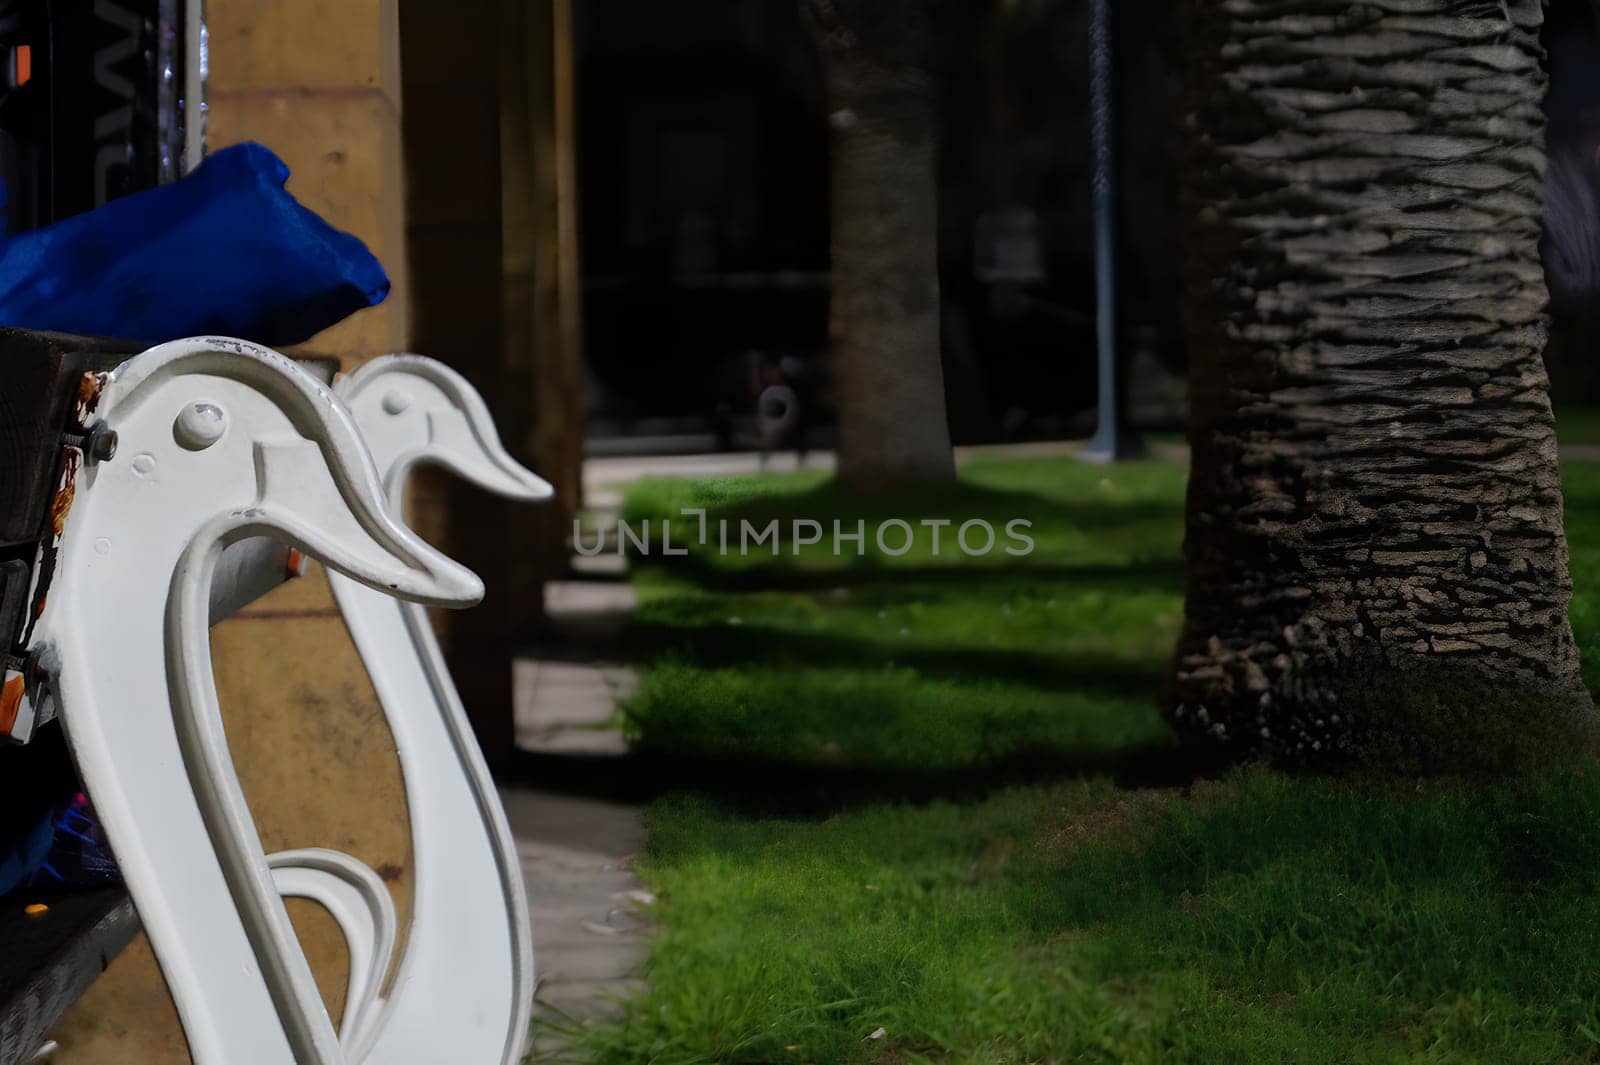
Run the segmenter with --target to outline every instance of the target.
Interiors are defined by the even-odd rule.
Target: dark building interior
[[[827,440],[828,224],[827,118],[818,62],[795,0],[659,5],[640,0],[600,0],[581,6],[577,27],[585,349],[591,447],[637,447],[656,437],[662,446],[739,446],[760,389],[779,380],[798,385],[813,440]],[[1088,167],[1088,54],[1086,5],[1045,0],[1006,0],[948,6],[946,17],[963,23],[938,35],[942,292],[945,371],[953,432],[964,443],[1086,434],[1093,428],[1094,334]],[[1132,417],[1148,427],[1173,427],[1182,421],[1182,315],[1176,259],[1175,107],[1170,0],[1127,0],[1116,5],[1121,317],[1124,357],[1134,360]]]
[[[578,7],[579,127],[588,426],[591,449],[747,446],[756,395],[774,381],[798,385],[812,442],[827,443],[828,188],[826,118],[820,68],[795,0],[660,5],[644,0],[599,0]],[[976,0],[948,6],[936,67],[940,131],[941,263],[946,387],[953,433],[961,444],[1089,434],[1095,388],[1093,278],[1090,229],[1087,5],[1056,0]],[[1181,60],[1173,0],[1120,0],[1114,6],[1118,220],[1118,354],[1127,370],[1131,421],[1144,428],[1179,428],[1184,420],[1184,307],[1179,274],[1177,175]],[[1551,5],[1546,33],[1552,79],[1549,106],[1552,333],[1548,358],[1557,402],[1593,402],[1600,394],[1592,351],[1600,280],[1600,34],[1594,5],[1573,0]]]

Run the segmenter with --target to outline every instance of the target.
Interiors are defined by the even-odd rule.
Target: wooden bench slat
[[[140,925],[128,895],[120,888],[103,888],[37,898],[49,909],[34,916],[25,911],[33,901],[25,893],[0,901],[0,1065],[21,1065],[31,1060],[49,1032],[134,937]]]

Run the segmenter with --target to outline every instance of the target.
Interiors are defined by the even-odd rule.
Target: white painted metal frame
[[[336,599],[381,699],[399,750],[411,821],[414,879],[408,940],[391,990],[374,1028],[356,1045],[375,1062],[451,1062],[513,1065],[525,1056],[534,987],[532,937],[526,893],[516,849],[496,790],[422,605],[398,600],[339,574],[329,574]],[[383,476],[392,514],[401,514],[407,477],[418,463],[440,464],[485,490],[528,501],[551,497],[552,486],[518,464],[503,448],[483,399],[463,377],[433,359],[397,354],[373,360],[339,382],[335,390],[347,402]]]
[[[415,928],[390,999],[379,998],[398,930],[387,890],[373,872],[345,854],[320,849],[264,855],[227,748],[211,670],[208,629],[210,581],[229,545],[261,535],[283,539],[349,580],[424,604],[469,605],[482,595],[477,578],[426,545],[391,516],[377,470],[346,407],[326,387],[271,350],[224,338],[198,338],[154,347],[101,379],[95,416],[120,435],[116,458],[79,468],[74,497],[57,542],[53,583],[30,640],[45,676],[29,698],[52,698],[175,999],[194,1058],[201,1065],[504,1061],[520,1051],[527,987],[525,902],[500,903],[514,932],[495,959],[438,953],[431,938],[477,928],[479,913],[463,906],[450,929],[437,926],[457,885],[445,867],[449,832],[416,811],[418,802],[455,802],[467,793],[477,809],[476,826],[500,867],[461,870],[460,882],[507,896],[516,868],[498,806],[433,645],[413,643],[412,662],[427,675],[436,720],[454,748],[429,753],[420,700],[392,710],[413,800],[419,871]],[[284,894],[315,898],[332,912],[349,940],[352,972],[342,1032],[336,1035],[282,902]],[[450,982],[471,983],[481,962],[518,988],[493,1026],[473,1015],[432,1011],[422,997]],[[440,427],[440,459],[472,474],[483,471],[457,456],[448,412],[426,422]],[[497,1026],[501,1053],[468,1052],[457,1031],[467,1021],[471,1031]],[[427,1041],[401,1046],[394,1037],[436,1024]],[[406,655],[390,650],[368,660],[401,669]],[[462,418],[480,430],[481,399]]]

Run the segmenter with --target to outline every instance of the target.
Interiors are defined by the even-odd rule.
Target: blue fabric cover
[[[101,335],[151,343],[205,333],[237,336],[276,346],[298,343],[360,309],[379,303],[391,287],[385,271],[358,238],[336,229],[296,201],[284,188],[290,170],[262,144],[246,143],[219,150],[181,181],[117,199],[91,212],[8,239],[0,247],[0,325]]]

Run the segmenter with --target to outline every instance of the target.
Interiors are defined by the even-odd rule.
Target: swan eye
[[[182,409],[175,420],[173,430],[175,440],[184,448],[191,451],[203,450],[213,445],[225,434],[228,419],[222,408],[213,403],[201,401],[189,404]]]
[[[381,403],[383,410],[388,414],[397,415],[408,409],[412,403],[412,397],[401,389],[395,388],[386,392],[382,398]]]

